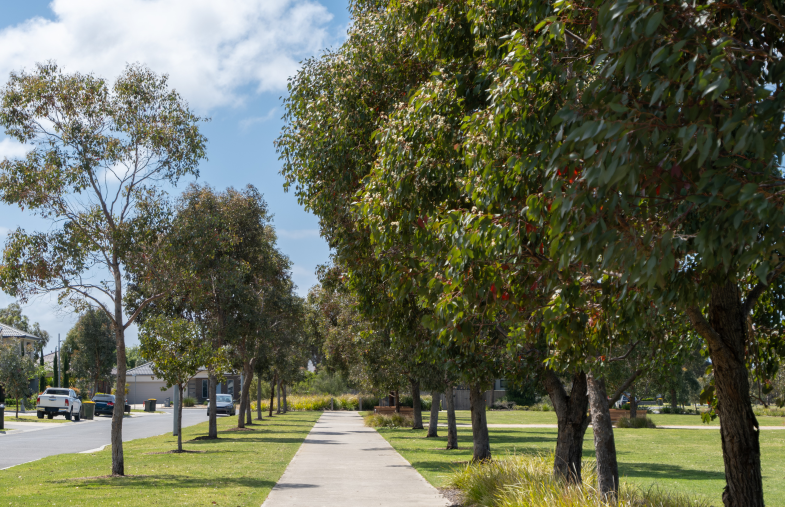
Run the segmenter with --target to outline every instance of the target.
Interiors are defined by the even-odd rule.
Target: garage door
[[[143,382],[134,383],[133,378],[128,382],[129,390],[129,403],[134,404],[141,404],[145,400],[152,398],[157,399],[161,406],[167,397],[171,400],[174,401],[174,387],[162,392],[160,388],[166,385],[162,382]]]

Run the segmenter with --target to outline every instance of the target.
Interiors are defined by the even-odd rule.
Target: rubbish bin
[[[165,399],[164,406],[165,408],[169,408],[171,405],[171,398],[166,397],[168,398]]]
[[[0,404],[0,430],[4,429],[4,418],[5,406],[4,404]]]
[[[153,412],[156,411],[156,407],[157,399],[149,399],[145,401],[145,411],[149,412]]]
[[[83,413],[82,417],[86,420],[94,420],[95,403],[91,401],[85,401],[82,405]]]

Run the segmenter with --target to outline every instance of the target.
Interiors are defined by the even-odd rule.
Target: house
[[[23,331],[17,329],[0,322],[0,344],[5,345],[10,343],[20,348],[20,354],[26,354],[32,359],[36,348],[36,344],[43,341],[43,339]],[[30,380],[30,392],[38,392],[38,379],[34,378]]]
[[[166,381],[156,377],[153,368],[153,362],[149,362],[130,369],[126,372],[126,381],[128,388],[128,404],[140,404],[151,398],[157,399],[161,403],[168,399],[174,401],[175,387],[166,388]],[[200,369],[197,373],[188,383],[184,396],[191,397],[201,404],[208,396],[209,383],[207,369]],[[234,374],[225,374],[226,380],[216,386],[216,392],[230,394],[235,398],[239,398],[240,392],[240,375]]]

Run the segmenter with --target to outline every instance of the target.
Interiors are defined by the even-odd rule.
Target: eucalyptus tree
[[[111,320],[106,315],[103,311],[93,308],[89,308],[82,314],[74,327],[68,332],[63,349],[70,352],[70,370],[75,378],[87,380],[88,385],[92,384],[93,391],[95,395],[99,381],[111,379],[112,369],[116,363],[116,352],[115,335]]]
[[[177,422],[178,452],[183,452],[182,443],[182,404],[184,390],[191,378],[204,366],[220,363],[223,358],[210,346],[209,340],[205,340],[198,324],[178,317],[172,318],[161,315],[157,315],[141,320],[139,336],[143,354],[152,360],[152,369],[156,376],[166,382],[166,388],[177,387],[180,401],[176,408],[178,412]]]
[[[117,383],[118,403],[122,403],[126,385],[125,332],[139,314],[126,315],[122,309],[127,275],[139,271],[155,277],[157,266],[147,263],[151,251],[160,248],[158,232],[166,227],[168,217],[160,184],[176,184],[181,177],[197,175],[199,161],[205,158],[206,139],[199,131],[200,121],[177,92],[169,88],[166,76],[160,76],[140,65],[128,65],[112,86],[94,74],[65,74],[54,63],[39,64],[32,72],[12,72],[0,98],[0,122],[8,136],[33,148],[26,156],[0,162],[0,199],[7,204],[15,204],[51,223],[47,231],[29,233],[20,228],[8,234],[0,274],[0,288],[22,300],[43,293],[57,293],[59,302],[81,312],[91,305],[103,311],[113,323],[118,362]],[[122,411],[117,411],[112,422],[112,475],[123,475]],[[156,292],[140,304],[138,310],[164,294]]]

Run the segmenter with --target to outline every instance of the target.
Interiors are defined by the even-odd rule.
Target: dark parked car
[[[218,394],[216,397],[216,414],[225,414],[231,416],[235,416],[235,405],[231,395]],[[210,401],[209,399],[205,401],[208,406],[207,413],[209,417]]]
[[[91,399],[95,404],[95,410],[94,412],[96,416],[101,414],[112,415],[114,411],[115,399],[115,395],[103,394],[97,394]],[[124,411],[130,413],[130,407],[126,402]]]

